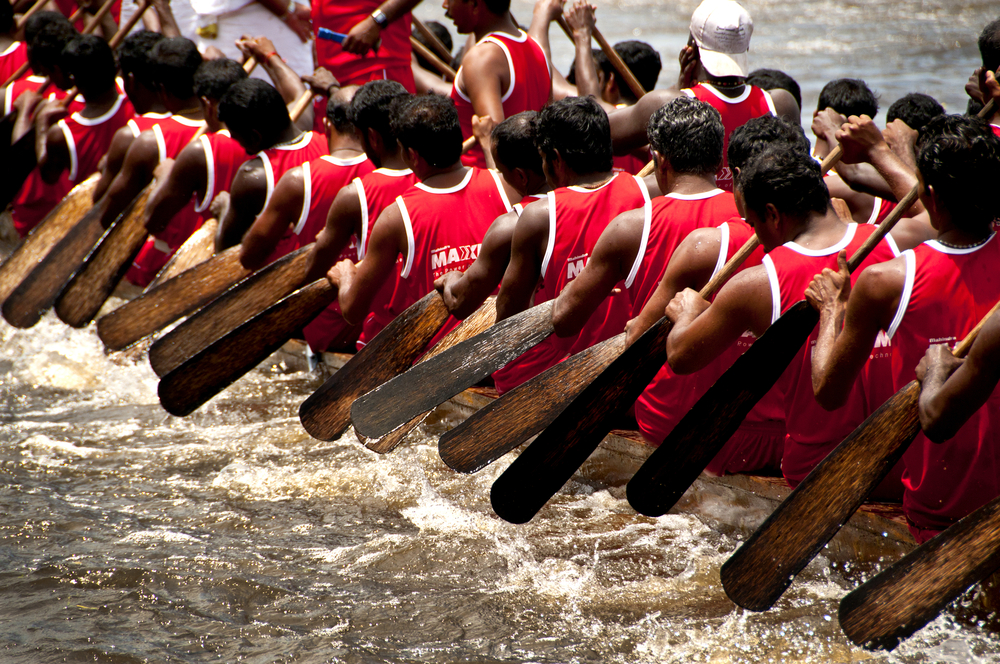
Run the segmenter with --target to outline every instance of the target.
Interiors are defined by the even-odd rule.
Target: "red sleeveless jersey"
[[[647,189],[641,179],[628,174],[616,173],[602,186],[592,189],[576,186],[564,187],[548,193],[549,231],[541,268],[541,283],[533,298],[536,305],[556,298],[563,288],[583,270],[601,233],[618,214],[641,207],[649,201]],[[623,291],[607,297],[576,336],[565,338],[551,336],[494,374],[494,380],[500,393],[510,390],[573,354],[620,333],[628,320],[631,307],[629,296]]]
[[[328,153],[328,143],[326,137],[315,132],[305,132],[292,144],[273,147],[256,153],[263,163],[265,172],[267,189],[265,203],[265,208],[273,193],[274,186],[283,174],[289,170]]]
[[[816,344],[817,334],[815,328],[779,381],[785,396],[786,443],[782,463],[782,472],[788,482],[794,486],[804,478],[820,461],[864,420],[867,412],[863,374],[857,378],[844,406],[832,412],[824,410],[814,399],[811,375],[811,349]],[[804,292],[815,276],[825,268],[837,270],[837,253],[846,249],[849,258],[876,229],[873,225],[847,224],[844,237],[833,246],[818,250],[806,249],[792,241],[770,251],[763,259],[772,294],[772,324],[790,307],[804,298]],[[852,274],[852,285],[865,267],[892,259],[899,253],[890,235],[885,237]]]
[[[510,74],[510,84],[501,96],[504,118],[529,110],[539,111],[549,100],[551,89],[551,70],[543,50],[528,34],[521,30],[517,37],[497,32],[486,35],[477,45],[486,42],[498,45],[504,52]],[[472,136],[472,117],[474,113],[471,101],[462,87],[462,70],[461,66],[452,87],[451,97],[456,106],[463,137],[467,139]],[[462,157],[462,162],[467,165],[485,168],[486,160],[481,148],[477,142]]]
[[[67,18],[71,17],[79,8],[79,5],[73,0],[53,0],[58,10]],[[80,17],[75,20],[73,24],[78,32],[82,32],[92,17],[92,14],[84,12]],[[120,25],[120,17],[122,0],[115,0],[112,4],[109,14],[112,16],[116,25]]]
[[[203,150],[206,164],[206,186],[205,195],[201,200],[195,201],[194,211],[200,214],[202,223],[213,217],[208,207],[218,194],[224,191],[229,191],[232,181],[240,166],[250,157],[239,143],[232,138],[228,130],[224,129],[217,132],[205,134],[199,137],[199,143]]]
[[[1000,137],[1000,125],[992,124],[990,126],[992,130],[996,136]]]
[[[728,98],[716,88],[708,83],[700,83],[694,87],[681,91],[689,96],[696,98],[713,106],[721,114],[724,131],[723,161],[717,174],[717,186],[727,191],[733,191],[733,177],[727,161],[728,142],[731,132],[751,119],[769,114],[776,115],[772,99],[767,92],[755,86],[746,85],[742,94],[735,98]]]
[[[915,368],[931,344],[946,343],[952,346],[967,335],[1000,298],[1000,276],[997,271],[1000,260],[1000,241],[995,234],[980,247],[956,249],[932,240],[903,253],[905,261],[905,283],[899,306],[888,333],[897,349],[893,364],[893,379],[897,390],[915,378]],[[1000,390],[994,390],[986,402],[952,438],[941,444],[933,443],[921,432],[904,455],[904,510],[909,520],[920,529],[941,530],[1000,494]]]
[[[28,64],[26,45],[23,41],[15,41],[2,52],[0,52],[0,84],[10,79],[19,69],[23,65]]]
[[[407,13],[390,23],[379,34],[381,43],[376,51],[370,51],[363,55],[348,53],[338,43],[321,39],[314,39],[317,66],[323,66],[330,70],[342,85],[355,84],[359,85],[375,78],[386,78],[399,81],[412,93],[416,93],[411,68],[411,16]],[[311,5],[311,16],[314,33],[318,34],[318,28],[326,28],[345,35],[358,23],[380,7],[380,0],[318,0]]]
[[[27,91],[38,91],[47,79],[43,77],[34,75],[26,75],[16,80],[6,87],[4,95],[4,115],[10,114],[13,110],[14,101],[22,94]],[[60,89],[53,85],[48,85],[46,98],[51,101],[60,100],[67,98],[67,91]],[[69,104],[67,109],[70,114],[84,110],[85,103],[78,94]]]
[[[98,162],[107,153],[116,132],[127,124],[134,115],[132,105],[124,95],[120,95],[110,110],[98,117],[88,118],[76,113],[58,122],[70,156],[69,181],[75,184],[85,179],[98,170]]]

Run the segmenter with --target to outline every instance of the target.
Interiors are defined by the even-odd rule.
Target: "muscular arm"
[[[246,38],[237,41],[237,46],[243,52],[256,58],[260,66],[264,68],[276,88],[289,108],[308,90],[299,76],[278,56],[266,57],[276,51],[273,44],[267,37],[257,37],[252,39]],[[312,130],[314,120],[311,103],[295,123],[303,131]]]
[[[145,131],[131,143],[120,170],[111,183],[105,195],[105,207],[100,221],[105,228],[109,227],[153,178],[153,173],[159,161],[159,150],[153,131]]]
[[[126,126],[117,130],[113,138],[105,159],[103,161],[104,166],[99,180],[94,191],[93,198],[95,202],[101,199],[119,172],[129,148],[135,137],[130,127]]]
[[[844,150],[842,161],[847,164],[868,161],[890,187],[892,196],[895,200],[902,200],[917,183],[916,174],[905,165],[892,151],[871,119],[866,116],[851,116],[836,134],[836,138]],[[908,216],[914,216],[924,210],[922,204],[917,199],[909,209]]]
[[[230,204],[219,226],[216,237],[216,248],[217,252],[240,243],[244,235],[264,206],[267,190],[266,177],[262,162],[259,158],[253,158],[244,163],[234,177],[230,192]]]
[[[362,236],[362,210],[356,186],[352,183],[342,188],[337,194],[329,210],[324,228],[318,235],[314,246],[310,253],[307,274],[307,283],[322,277],[336,262],[342,251],[348,244],[352,235],[356,235],[361,242]]]
[[[592,314],[613,290],[616,284],[627,278],[637,255],[642,236],[644,212],[642,208],[619,214],[604,230],[597,242],[585,267],[580,274],[566,285],[555,301],[552,317],[555,333],[561,337],[569,337],[578,333],[586,324]]]
[[[373,301],[385,281],[395,270],[395,264],[402,248],[407,247],[405,229],[398,203],[393,203],[381,213],[374,227],[368,250],[364,259],[358,266],[356,272],[345,284],[342,280],[339,284],[338,299],[344,319],[352,323],[360,323],[370,310]]]
[[[38,159],[38,169],[43,181],[47,184],[54,184],[59,178],[62,173],[70,168],[70,153],[61,128],[57,125],[52,125],[42,136],[42,150],[36,150]],[[87,174],[78,174],[82,176]]]
[[[501,100],[503,91],[509,84],[509,73],[506,58],[501,48],[492,42],[476,45],[463,60],[461,82],[471,102],[474,114],[481,117],[489,115],[497,125],[505,118]]]
[[[867,223],[871,217],[874,209],[875,197],[871,194],[855,190],[850,186],[836,173],[832,173],[823,178],[831,197],[843,199],[850,209],[853,220],[858,223]]]
[[[264,266],[268,257],[289,228],[300,218],[304,201],[304,180],[302,167],[295,167],[284,174],[275,186],[271,199],[242,239],[240,259],[242,265],[248,270],[257,270]]]
[[[682,94],[677,90],[668,89],[651,91],[645,95],[634,105],[613,111],[609,115],[614,153],[620,155],[625,154],[648,143],[646,127],[650,116],[662,106]]]
[[[510,261],[504,274],[496,303],[497,311],[497,321],[505,319],[529,308],[535,291],[541,278],[541,265],[548,240],[548,201],[543,199],[526,207],[515,227],[511,245]]]
[[[168,176],[158,183],[152,194],[146,207],[145,224],[149,233],[156,233],[163,230],[175,216],[179,212],[190,202],[192,196],[197,195],[200,201],[204,196],[207,186],[207,164],[204,148],[200,140],[191,143],[182,150],[173,164]]]

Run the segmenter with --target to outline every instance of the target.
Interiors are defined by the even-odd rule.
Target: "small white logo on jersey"
[[[472,262],[477,258],[481,244],[453,247],[445,247],[432,250],[431,257],[431,270],[435,271],[443,268],[447,268],[459,263]]]

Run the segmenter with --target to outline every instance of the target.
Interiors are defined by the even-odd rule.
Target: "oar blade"
[[[842,629],[851,641],[866,648],[890,650],[932,620],[951,602],[973,585],[1000,567],[1000,499],[994,499],[906,556],[844,597],[840,602],[839,619]]]
[[[544,429],[620,354],[624,339],[622,334],[592,346],[564,360],[515,388],[466,419],[439,439],[439,452],[443,461],[454,470],[465,473],[477,472],[519,446]]]
[[[327,441],[336,439],[351,425],[351,406],[356,398],[409,368],[450,316],[438,292],[432,291],[409,307],[392,321],[346,364],[332,376],[300,406],[300,419],[307,432],[316,439]]]
[[[890,471],[920,430],[917,403],[921,386],[914,380],[879,408],[814,469],[722,567],[721,576],[725,592],[738,605],[754,611],[768,610],[791,584],[794,578],[836,534],[872,491]]]
[[[366,437],[375,438],[383,436],[413,418],[432,409],[480,381],[519,356],[551,334],[552,330],[551,312],[553,302],[549,301],[501,321],[482,334],[461,343],[432,359],[418,364],[401,375],[383,384],[357,399],[351,409],[351,418],[357,431]]]
[[[754,343],[698,401],[640,468],[627,485],[626,490],[629,502],[638,512],[650,516],[660,516],[670,510],[730,438],[753,407],[776,382],[802,346],[818,321],[818,313],[803,300],[792,306]]]
[[[198,353],[162,378],[157,389],[161,403],[169,413],[185,417],[263,361],[288,340],[293,332],[314,319],[322,310],[336,299],[336,291],[326,279],[319,279],[278,302]]]
[[[215,218],[206,221],[181,245],[156,276],[146,289],[149,290],[210,259],[214,253],[214,240],[219,224]]]

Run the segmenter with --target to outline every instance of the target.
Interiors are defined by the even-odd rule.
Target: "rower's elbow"
[[[946,418],[942,417],[941,411],[931,402],[925,402],[922,399],[919,408],[919,417],[922,430],[926,437],[933,442],[938,444],[943,443],[952,438],[957,432],[957,427],[953,426]]]
[[[818,385],[814,385],[814,396],[818,404],[826,411],[834,411],[844,406],[847,401],[847,394],[833,389],[826,383],[821,383]]]
[[[557,299],[553,306],[552,319],[553,330],[557,337],[564,338],[571,337],[579,333],[582,327],[570,308],[563,303],[561,299]]]
[[[252,243],[245,242],[241,245],[240,254],[240,263],[246,270],[255,271],[264,266],[266,258],[261,251],[255,249]]]
[[[667,360],[671,370],[676,374],[683,375],[695,373],[702,367],[696,364],[693,354],[685,344],[679,341],[672,341],[669,337],[666,343],[667,356]]]

